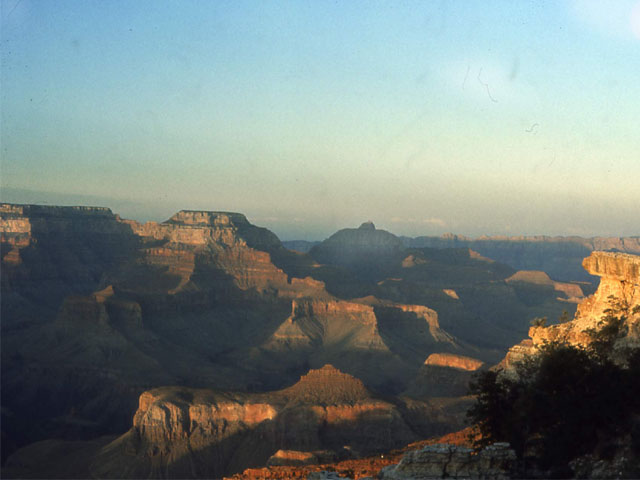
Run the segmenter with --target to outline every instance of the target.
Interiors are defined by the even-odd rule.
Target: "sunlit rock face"
[[[640,315],[631,313],[634,307],[640,305],[640,256],[619,253],[605,252],[594,252],[584,260],[583,265],[589,273],[600,276],[600,283],[596,292],[579,304],[574,320],[565,324],[552,326],[546,328],[536,327],[532,328],[530,335],[535,346],[545,341],[564,340],[584,346],[590,342],[586,330],[590,328],[598,328],[598,323],[605,314],[605,310],[612,308],[611,300],[616,299],[628,307],[629,313],[626,324],[629,329],[623,343],[640,341],[640,337],[637,325],[640,320]]]
[[[294,385],[284,390],[263,394],[236,394],[172,387],[161,388],[142,393],[131,431],[98,452],[92,475],[111,477],[134,473],[140,476],[184,478],[193,476],[212,477],[235,472],[247,467],[292,462],[312,463],[314,455],[338,458],[346,445],[351,451],[363,454],[387,450],[407,443],[416,438],[395,406],[372,395],[359,380],[327,365],[320,369],[310,371]],[[304,452],[323,452],[314,454]]]
[[[173,275],[177,278],[167,291],[174,294],[189,284],[198,283],[199,264],[208,265],[208,280],[218,284],[218,288],[223,289],[226,279],[230,280],[235,287],[245,291],[253,289],[261,294],[270,289],[288,288],[287,275],[280,269],[274,266],[268,251],[282,247],[276,236],[268,230],[251,225],[244,215],[238,213],[195,211],[181,211],[162,224],[151,222],[143,224],[133,221],[125,221],[131,228],[133,232],[150,245],[144,250],[140,264],[168,268],[164,275]]]
[[[279,450],[269,458],[267,462],[267,466],[296,466],[317,464],[321,461],[316,454],[312,452],[308,452],[293,450]]]
[[[530,340],[526,340],[510,349],[502,365],[510,367],[516,362],[535,352],[539,346],[547,342],[560,341],[586,347],[590,342],[589,329],[599,329],[599,323],[612,306],[612,300],[619,302],[626,307],[626,312],[618,312],[625,315],[624,335],[616,341],[614,351],[622,351],[625,347],[640,346],[640,312],[634,313],[634,308],[640,305],[640,256],[613,252],[594,252],[583,260],[583,266],[589,273],[600,277],[600,283],[595,293],[585,299],[579,304],[573,320],[563,324],[532,327],[529,332]]]
[[[590,274],[600,276],[600,283],[596,292],[577,307],[576,319],[581,326],[599,319],[609,307],[609,297],[613,297],[632,307],[640,304],[640,256],[620,253],[602,252],[594,252],[583,261],[583,266]]]
[[[466,371],[476,371],[485,364],[482,361],[472,358],[460,355],[436,353],[437,354],[431,354],[425,361],[425,365],[443,367],[453,368]]]
[[[404,394],[413,398],[440,397],[452,397],[463,396],[468,393],[468,385],[475,372],[484,366],[484,362],[474,358],[451,353],[433,353],[427,357],[415,378]]]

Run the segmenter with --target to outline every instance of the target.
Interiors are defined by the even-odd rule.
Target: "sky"
[[[413,236],[452,233],[471,235],[640,235],[640,0],[338,1],[0,0],[1,14],[1,136],[0,195],[3,201],[54,204],[95,204],[108,206],[125,218],[162,221],[181,209],[239,211],[255,224],[272,229],[281,239],[322,239],[341,228],[356,226],[368,220],[393,233]]]

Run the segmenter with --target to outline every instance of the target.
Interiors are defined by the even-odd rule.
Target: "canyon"
[[[603,296],[624,293],[635,303],[638,290],[629,281],[621,292],[619,279],[637,275],[624,253],[596,253],[585,265],[590,274],[603,276],[596,296],[583,300],[589,288],[582,277],[556,275],[541,264],[519,264],[519,270],[469,246],[407,246],[407,241],[366,222],[358,228],[341,230],[305,253],[288,250],[271,231],[253,225],[240,213],[181,210],[163,223],[129,221],[101,207],[62,207],[2,204],[0,210],[2,273],[2,436],[3,472],[20,476],[56,475],[60,477],[177,477],[222,476],[265,465],[355,458],[404,446],[410,442],[464,428],[464,413],[472,400],[467,395],[467,383],[475,372],[495,364],[527,334],[533,317],[559,318],[565,310],[579,321],[600,315]],[[633,239],[610,244],[633,252]]]
[[[450,248],[470,248],[490,258],[507,264],[519,270],[539,270],[545,272],[557,281],[582,281],[591,283],[597,286],[597,278],[582,268],[582,260],[593,251],[614,251],[638,255],[640,251],[640,237],[594,237],[586,238],[575,236],[564,237],[554,236],[482,236],[475,238],[452,234],[446,234],[439,237],[432,237],[402,238],[405,245],[415,247]]]
[[[544,345],[554,342],[566,343],[583,348],[588,347],[593,341],[592,332],[600,329],[604,317],[613,310],[616,315],[623,315],[624,320],[613,346],[613,355],[620,360],[629,348],[640,348],[640,256],[616,252],[593,252],[583,260],[584,269],[591,274],[600,277],[599,287],[594,294],[584,299],[578,306],[574,318],[570,321],[556,325],[542,326],[532,326],[528,333],[529,338],[510,348],[501,365],[505,367],[508,373],[512,373],[514,365],[528,356],[533,355]]]

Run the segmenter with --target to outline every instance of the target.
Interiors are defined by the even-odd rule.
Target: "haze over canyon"
[[[0,433],[2,478],[223,478],[235,480],[423,480],[437,478],[640,478],[640,187],[638,100],[640,96],[640,0],[487,1],[355,0],[335,2],[276,0],[108,0],[0,0]]]
[[[283,244],[270,230],[251,224],[241,213],[182,210],[161,223],[124,220],[107,208],[1,204],[0,211],[2,270],[2,427],[3,477],[222,477],[254,467],[334,462],[382,454],[416,441],[465,428],[465,413],[474,401],[467,386],[474,374],[499,363],[509,365],[540,343],[541,330],[529,331],[534,318],[570,320],[578,307],[575,320],[553,328],[583,330],[593,326],[606,307],[607,294],[623,298],[632,306],[638,303],[640,238],[512,237],[470,239],[457,236],[406,238],[376,228],[371,222],[341,230],[320,243],[296,242]],[[639,337],[636,323],[631,323],[625,341],[633,346]],[[531,333],[534,341],[514,347]]]

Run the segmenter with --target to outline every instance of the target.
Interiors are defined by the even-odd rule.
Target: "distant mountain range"
[[[575,236],[484,236],[474,238],[452,234],[447,234],[440,236],[398,237],[406,248],[469,248],[487,257],[510,266],[518,270],[535,270],[544,271],[556,280],[567,282],[574,281],[583,281],[593,283],[596,279],[582,268],[581,261],[593,251],[610,251],[636,254],[640,254],[640,236],[624,237],[594,237],[586,238]],[[284,247],[305,253],[321,243],[301,240],[283,241]]]

